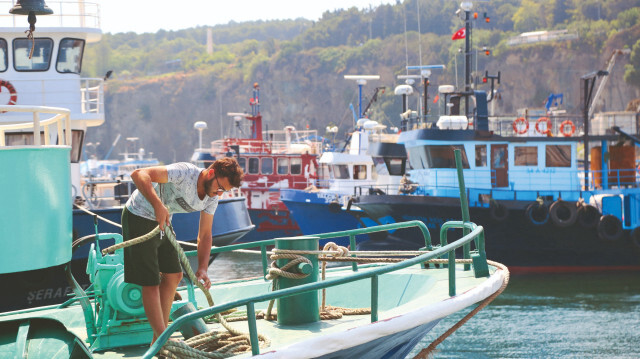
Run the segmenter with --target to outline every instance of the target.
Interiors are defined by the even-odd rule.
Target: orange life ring
[[[513,129],[516,134],[523,134],[527,132],[529,128],[529,123],[525,118],[521,117],[515,120],[512,124]],[[524,127],[518,125],[523,124],[524,124]]]
[[[10,94],[10,98],[7,104],[8,105],[15,105],[17,101],[17,93],[15,88],[9,81],[1,80],[0,81],[0,92],[2,91],[2,87],[6,87]],[[4,113],[8,111],[6,111],[0,111],[0,113]]]
[[[541,117],[536,121],[536,125],[535,128],[538,133],[545,135],[551,132],[551,127],[552,125],[550,120],[546,117]],[[542,122],[546,123],[546,127],[545,131],[541,131],[540,126],[541,123],[544,123]]]
[[[571,120],[565,120],[560,124],[560,128],[561,132],[565,137],[569,137],[573,135],[575,131],[575,126]]]

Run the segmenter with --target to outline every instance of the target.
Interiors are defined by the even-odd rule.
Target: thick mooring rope
[[[222,315],[218,313],[214,316],[220,323],[230,334],[228,338],[219,334],[223,332],[204,333],[193,337],[183,343],[168,340],[158,353],[169,358],[189,358],[193,357],[220,358],[231,356],[235,353],[244,352],[251,349],[249,334],[241,332],[231,327]],[[214,306],[214,301],[209,291],[198,281],[184,252],[175,237],[175,234],[171,226],[167,226],[164,232],[167,238],[177,251],[182,266],[191,282],[195,284],[205,295],[210,307]],[[142,236],[112,246],[107,248],[102,251],[103,255],[113,252],[118,249],[134,245],[143,242],[152,238],[160,232],[159,226],[150,232]],[[260,347],[266,347],[270,345],[270,340],[263,335],[258,334],[259,341],[261,342]],[[188,344],[197,342],[197,347],[193,347]],[[212,349],[217,352],[206,351],[202,349]],[[200,344],[203,340],[206,344]],[[224,341],[219,339],[224,337]],[[186,350],[190,354],[185,354]]]

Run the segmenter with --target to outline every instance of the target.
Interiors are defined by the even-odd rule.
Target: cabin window
[[[291,165],[291,174],[301,174],[302,172],[302,162],[301,158],[292,158],[290,159]]]
[[[30,59],[29,57],[32,47],[32,41],[26,38],[18,38],[13,40],[13,47],[14,67],[16,71],[45,71],[49,69],[51,60],[53,45],[53,40],[48,38],[38,38],[34,39],[33,53]]]
[[[514,166],[538,166],[538,148],[535,146],[516,146],[514,149]]]
[[[247,173],[246,162],[246,158],[242,157],[239,157],[237,160],[239,165],[243,170],[243,172]]]
[[[333,174],[335,179],[350,179],[348,167],[347,165],[333,165]]]
[[[273,174],[273,159],[271,158],[262,158],[261,163],[261,173],[267,175],[269,175]]]
[[[56,70],[61,73],[80,73],[81,71],[82,58],[85,41],[80,39],[65,38],[60,41],[56,65]]]
[[[257,158],[249,158],[248,171],[248,173],[253,174],[258,174],[259,172],[259,159]]]
[[[389,175],[389,173],[387,165],[384,158],[380,157],[373,157],[372,160],[373,158],[374,165],[372,173],[378,173],[382,175]]]
[[[475,166],[478,167],[486,167],[487,165],[487,146],[485,145],[476,145],[475,148]]]
[[[546,167],[571,167],[571,145],[546,145]]]
[[[284,175],[288,174],[289,166],[289,159],[287,158],[279,158],[277,162],[277,173],[280,175]]]
[[[371,168],[371,179],[373,180],[377,180],[378,174],[376,170],[375,165],[372,165]]]
[[[72,130],[71,133],[72,142],[71,155],[71,162],[76,163],[80,162],[82,150],[82,145],[84,141],[84,131],[80,130]]]
[[[385,161],[390,175],[403,175],[405,172],[405,160],[401,158],[385,158]]]
[[[354,165],[353,168],[353,179],[362,180],[363,180],[367,179],[366,166],[367,165]]]
[[[5,72],[8,68],[8,56],[7,43],[5,39],[0,39],[0,72]]]
[[[454,152],[455,149],[460,149],[463,168],[470,168],[464,147],[463,145],[428,145],[426,146],[410,148],[408,152],[409,158],[413,168],[417,169],[432,168],[456,168]]]

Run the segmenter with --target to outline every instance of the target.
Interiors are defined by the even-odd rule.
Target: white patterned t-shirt
[[[214,214],[218,204],[218,196],[210,197],[205,194],[205,198],[202,200],[198,197],[197,188],[197,181],[202,169],[190,163],[184,162],[180,162],[165,166],[168,173],[168,182],[164,184],[153,183],[154,190],[168,209],[170,214],[203,211],[212,215]],[[152,205],[142,194],[139,190],[135,190],[125,205],[130,212],[141,217],[155,221],[156,219],[154,210]]]

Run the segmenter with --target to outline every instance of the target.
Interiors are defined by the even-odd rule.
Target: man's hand
[[[170,214],[167,208],[160,202],[158,205],[154,206],[154,210],[156,217],[156,219],[161,231],[164,231],[164,226],[166,225],[170,225]]]
[[[211,286],[211,282],[207,274],[207,270],[205,269],[199,269],[196,273],[196,277],[199,282],[204,285],[204,287],[208,290]]]

